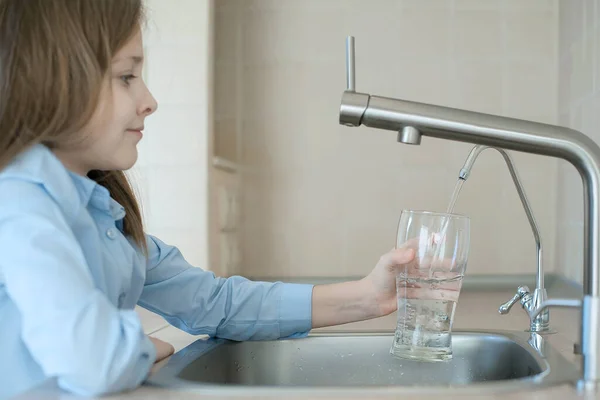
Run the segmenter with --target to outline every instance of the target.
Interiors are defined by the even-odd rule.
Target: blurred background
[[[338,122],[340,99],[345,86],[345,39],[349,34],[356,38],[356,89],[362,92],[571,127],[600,140],[600,5],[598,0],[216,0],[147,0],[149,22],[145,33],[146,61],[144,75],[159,104],[158,112],[148,119],[137,166],[130,172],[142,201],[147,231],[180,248],[189,262],[223,276],[238,274],[257,279],[305,279],[361,277],[370,272],[379,257],[393,247],[401,209],[446,210],[461,167],[473,146],[424,137],[420,147],[399,144],[393,131],[342,127]],[[454,209],[471,217],[472,240],[467,275],[534,275],[536,254],[533,236],[507,168],[499,154],[488,150],[479,157]],[[541,231],[546,272],[581,282],[583,257],[582,182],[576,170],[564,161],[511,151]]]

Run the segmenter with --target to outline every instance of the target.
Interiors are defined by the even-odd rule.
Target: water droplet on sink
[[[374,354],[373,352],[371,356],[374,356]]]

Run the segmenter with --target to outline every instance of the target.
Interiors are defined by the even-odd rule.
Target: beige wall
[[[560,1],[559,80],[559,123],[581,131],[596,141],[600,140],[600,59],[600,0],[588,0],[586,1]],[[558,176],[559,188],[557,210],[557,244],[557,269],[569,278],[582,282],[583,246],[583,197],[581,178],[577,172],[571,165],[562,161],[559,163]]]
[[[341,94],[345,87],[344,50],[346,35],[356,36],[357,91],[551,123],[557,123],[558,59],[558,1],[486,0],[426,1],[272,0],[218,0],[215,12],[216,143],[222,142],[221,153],[237,159],[241,184],[241,216],[238,231],[241,253],[240,267],[228,272],[254,276],[354,276],[368,273],[380,255],[394,246],[397,221],[402,208],[446,210],[459,170],[472,146],[426,138],[418,148],[396,143],[394,132],[340,126],[337,119]],[[498,154],[482,153],[454,211],[468,214],[472,219],[472,247],[468,274],[535,273],[535,249],[532,234],[510,177]],[[557,161],[548,158],[513,153],[541,229],[547,270],[553,272],[556,235]]]

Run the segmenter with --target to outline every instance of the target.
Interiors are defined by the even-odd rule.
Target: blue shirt
[[[96,395],[135,388],[146,379],[156,356],[154,347],[145,334],[134,308],[136,304],[161,315],[171,324],[191,334],[202,334],[235,340],[261,340],[305,336],[311,327],[312,285],[254,282],[241,277],[219,278],[212,273],[189,265],[178,249],[146,234],[149,253],[147,259],[122,232],[123,207],[111,198],[107,190],[93,181],[67,170],[46,146],[36,145],[15,158],[0,174],[0,375],[0,399],[26,390],[53,376],[62,388],[82,395]]]

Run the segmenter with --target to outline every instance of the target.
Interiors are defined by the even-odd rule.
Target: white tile
[[[585,34],[593,33],[595,30],[595,25],[597,24],[597,20],[595,19],[596,15],[595,5],[596,1],[594,0],[583,0],[584,8],[583,15],[584,13],[583,24],[584,35]]]
[[[268,119],[268,114],[257,115],[261,120],[244,123],[245,128],[242,133],[243,155],[244,162],[250,162],[252,166],[256,166],[270,176],[275,177],[285,177],[304,168],[310,151],[308,147],[308,137],[302,124],[297,124],[281,121],[277,118]],[[278,109],[279,114],[286,114],[288,110]]]
[[[561,159],[559,169],[559,189],[563,194],[561,208],[557,211],[561,216],[565,217],[565,224],[583,227],[584,204],[583,195],[583,186],[581,178],[577,170],[571,165]]]
[[[394,25],[395,36],[389,36],[388,48],[389,54],[395,54],[397,58],[395,62],[400,63],[404,59],[408,57],[414,57],[418,59],[429,59],[435,62],[443,61],[446,58],[452,56],[451,49],[451,27],[453,10],[444,7],[439,9],[432,9],[422,8],[405,10],[401,15],[401,23],[390,23]]]
[[[557,99],[557,83],[556,68],[550,63],[541,63],[535,60],[529,61],[515,61],[507,62],[506,71],[506,87],[503,96],[503,114],[510,117],[537,121],[547,123],[555,123],[556,119]]]
[[[239,161],[239,151],[238,149],[240,140],[237,127],[238,123],[235,118],[228,118],[224,119],[216,119],[214,123],[214,130],[213,155],[238,163]]]
[[[453,63],[453,69],[451,79],[451,89],[454,96],[453,103],[453,107],[461,108],[474,111],[495,114],[500,114],[502,109],[503,99],[502,93],[503,77],[504,72],[501,63],[487,59],[478,60],[474,60],[457,61]]]
[[[243,10],[245,6],[248,2],[247,0],[216,0],[214,2],[215,12],[234,12],[238,11]]]
[[[592,89],[593,85],[593,72],[586,61],[586,48],[589,44],[583,36],[572,43],[570,47],[571,57],[571,61],[572,63],[569,69],[570,76],[569,76],[571,92],[570,93],[570,98],[576,102],[580,101],[586,93]],[[585,73],[589,71],[591,74]]]
[[[554,16],[555,14],[551,10],[535,9],[529,12],[512,12],[505,15],[504,20],[506,35],[506,57],[513,58],[528,59],[544,65],[556,63],[556,55],[558,44],[555,38],[558,38],[558,25]]]
[[[169,228],[181,228],[192,229],[196,227],[204,228],[207,221],[206,213],[207,207],[207,171],[205,165],[190,165],[185,167],[148,167],[147,172],[148,196],[150,200],[147,206],[149,214],[148,223],[154,227]]]
[[[288,10],[262,10],[258,11],[252,10],[244,14],[244,26],[242,47],[244,62],[248,64],[269,64],[284,61],[296,61],[306,53],[300,46],[305,43],[302,40],[302,32],[308,28],[302,25],[303,18],[293,18],[293,14]]]
[[[600,110],[600,94],[595,94],[593,97],[592,103],[588,109],[588,117],[591,113],[593,127],[591,131],[587,132],[587,135],[593,139],[596,143],[600,143],[600,113],[597,111]]]
[[[403,8],[408,9],[428,10],[443,9],[450,9],[454,7],[456,3],[454,0],[430,0],[426,1],[418,0],[402,0],[402,4]],[[481,3],[485,3],[487,0],[482,0]]]
[[[148,86],[159,104],[159,109],[161,103],[176,105],[192,105],[207,108],[207,97],[209,81],[208,72],[209,65],[208,54],[202,41],[198,41],[195,46],[183,45],[176,42],[147,46],[148,52],[147,60],[148,66]]]
[[[473,10],[488,10],[501,11],[503,7],[503,2],[498,1],[494,0],[455,0],[454,5],[455,9],[460,10],[464,9]]]
[[[379,8],[366,12],[346,12],[344,19],[343,31],[338,34],[341,40],[347,34],[355,36],[357,72],[365,68],[375,68],[384,63],[391,63],[398,67],[401,60],[412,58],[433,60],[448,56],[450,49],[450,27],[451,9],[444,8],[407,8],[400,12],[385,8]],[[340,39],[337,43],[338,49],[344,50],[343,43]],[[359,69],[360,62],[366,66]],[[424,25],[429,28],[423,30]],[[394,77],[387,77],[388,81]],[[359,84],[357,75],[357,86]]]
[[[207,108],[193,105],[176,105],[166,104],[146,120],[146,127],[143,139],[138,146],[141,165],[153,166],[173,166],[195,164],[206,164],[208,145]]]
[[[593,44],[592,42],[593,50],[593,58],[594,56],[593,63],[593,87],[594,93],[598,93],[600,90],[600,38],[597,37],[600,32],[600,24],[598,24],[593,32],[592,36]],[[600,8],[600,5],[597,7]]]
[[[215,35],[214,50],[215,62],[228,62],[232,63],[241,62],[241,51],[242,29],[241,11],[228,9],[226,11],[218,10],[215,14]],[[217,0],[217,4],[221,3]]]
[[[576,40],[580,39],[584,32],[584,1],[568,1],[558,0],[559,8],[559,44],[560,48],[568,48]]]
[[[582,109],[581,103],[576,105],[572,105],[570,108],[569,115],[569,122],[567,126],[573,129],[581,131],[583,126]]]
[[[560,0],[529,0],[525,1],[517,0],[503,0],[501,3],[506,11],[511,12],[521,12],[530,10],[545,11],[550,11],[557,12],[558,7],[557,3],[563,2]],[[464,0],[456,0],[459,2]]]
[[[150,0],[145,2],[147,18],[149,25],[147,28],[147,38],[148,42],[153,43],[189,40],[203,40],[209,29],[208,24],[211,18],[210,0],[179,0],[175,3],[161,0]]]
[[[591,96],[591,97],[586,98],[581,102],[582,118],[582,122],[581,131],[587,136],[597,141],[600,139],[600,134],[597,129],[600,127],[597,123],[598,121],[597,115],[599,110],[596,107],[598,106],[598,102],[595,97]]]
[[[433,62],[430,60],[413,57],[401,63],[401,66],[390,64],[388,70],[387,68],[384,75],[389,77],[390,81],[386,81],[382,79],[378,79],[378,83],[382,87],[377,94],[381,93],[382,96],[394,97],[414,101],[447,106],[451,105],[453,97],[451,78],[452,75],[450,58],[440,57],[440,60]]]
[[[243,82],[237,77],[242,75],[238,73],[238,65],[231,63],[219,63],[215,65],[214,75],[215,73],[215,89],[214,94],[215,110],[215,118],[229,118],[238,116],[240,110],[238,110],[238,99],[241,94],[243,86]]]
[[[456,10],[452,20],[453,57],[459,60],[463,58],[477,59],[494,57],[498,59],[502,58],[504,50],[503,45],[502,16],[500,12],[492,10]]]
[[[212,266],[208,264],[208,256],[207,233],[202,224],[197,227],[187,228],[171,228],[159,226],[152,226],[148,224],[147,232],[158,238],[167,244],[172,245],[178,248],[187,262],[193,266],[208,270],[213,270]]]
[[[572,84],[571,79],[572,57],[570,51],[559,61],[558,78],[558,86],[559,90],[558,95],[558,106],[559,112],[567,112],[571,107],[571,103],[572,99],[571,96],[572,90],[571,88]]]
[[[559,235],[558,243],[562,248],[561,255],[559,258],[559,270],[561,269],[568,279],[572,279],[582,284],[583,272],[583,256],[584,250],[583,246],[584,240],[583,230],[581,227],[571,226],[567,226]]]
[[[291,121],[293,117],[297,117],[298,111],[303,109],[311,94],[309,90],[306,74],[302,65],[294,64],[287,64],[276,66],[251,66],[244,68],[243,85],[243,118],[250,120],[258,118],[276,122],[283,121]],[[302,118],[295,121],[302,124]]]

